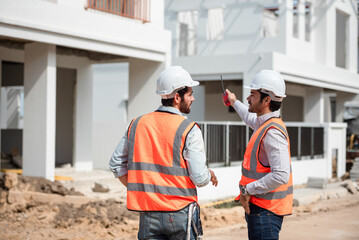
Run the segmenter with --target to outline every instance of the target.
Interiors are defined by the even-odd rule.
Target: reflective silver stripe
[[[162,173],[175,176],[188,176],[188,172],[187,169],[179,167],[168,167],[156,164],[139,162],[132,162],[131,167],[129,170],[137,170],[150,171]]]
[[[242,167],[242,175],[248,178],[255,179],[257,180],[263,177],[269,173],[262,173],[252,172]]]
[[[139,121],[142,117],[142,115],[135,120],[133,122],[130,129],[130,133],[128,139],[128,148],[129,146],[128,155],[128,169],[130,170],[132,169],[133,157],[134,150],[135,136],[137,125]]]
[[[181,149],[182,136],[187,127],[192,123],[186,119],[182,121],[176,132],[173,144],[173,167],[180,167],[181,165],[181,155],[182,153],[180,147]]]
[[[286,139],[288,135],[286,130],[280,124],[273,122],[270,123],[264,127],[258,135],[252,148],[250,162],[250,170],[248,170],[242,167],[242,175],[248,178],[255,179],[257,180],[263,177],[269,173],[258,173],[256,169],[257,169],[257,153],[262,136],[266,133],[269,128],[275,126],[281,129],[284,133],[285,133]]]
[[[260,173],[254,172],[254,173],[242,167],[242,175],[248,178],[255,179],[257,180],[263,177],[269,173],[262,173],[258,172]],[[290,173],[292,173],[292,167],[290,164]]]
[[[290,186],[286,191],[270,192],[265,194],[261,194],[255,195],[254,196],[258,198],[268,200],[283,199],[288,195],[293,193],[293,186]]]
[[[127,187],[128,191],[133,191],[148,192],[159,193],[164,195],[183,196],[197,196],[197,193],[196,188],[192,188],[186,189],[188,188],[169,187],[154,185],[150,184],[132,183],[128,183]]]

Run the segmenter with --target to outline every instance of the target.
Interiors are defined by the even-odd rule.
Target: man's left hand
[[[240,201],[242,206],[247,214],[249,215],[250,213],[249,205],[250,195],[246,196],[245,197],[242,193],[240,196]]]
[[[209,170],[211,177],[210,181],[212,182],[212,186],[213,184],[216,188],[218,184],[218,182],[217,178],[213,171],[209,169]]]

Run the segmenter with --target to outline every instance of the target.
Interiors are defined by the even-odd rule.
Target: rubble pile
[[[62,186],[60,182],[52,182],[42,178],[30,177],[24,177],[8,171],[0,180],[0,230],[2,228],[1,239],[40,239],[38,240],[50,239],[134,239],[138,229],[138,214],[127,210],[124,202],[113,200],[115,199],[102,200],[90,199],[85,197],[74,189],[68,189]]]

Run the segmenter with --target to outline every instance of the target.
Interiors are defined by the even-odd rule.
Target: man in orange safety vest
[[[270,70],[261,70],[254,78],[249,86],[250,94],[247,98],[249,106],[247,107],[241,102],[237,100],[235,95],[227,89],[228,99],[238,114],[245,123],[254,130],[250,140],[246,148],[242,165],[242,176],[239,184],[240,190],[240,196],[235,200],[239,200],[245,210],[245,217],[247,222],[249,239],[278,239],[284,216],[292,213],[293,197],[293,189],[291,165],[289,137],[285,126],[278,111],[285,96],[285,83],[281,75],[274,71]]]
[[[136,118],[132,120],[125,135],[119,143],[110,160],[109,167],[127,189],[127,209],[140,212],[140,221],[138,239],[200,239],[202,231],[196,187],[201,187],[206,185],[211,181],[216,187],[218,183],[215,173],[207,168],[203,140],[201,130],[197,124],[186,119],[182,114],[188,114],[194,100],[192,87],[199,86],[199,82],[193,80],[188,72],[181,67],[176,66],[165,69],[157,79],[157,94],[161,96],[162,105],[154,112]]]

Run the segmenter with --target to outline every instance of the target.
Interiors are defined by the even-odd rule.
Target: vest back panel
[[[182,154],[187,136],[187,135],[196,123],[189,121],[182,116],[164,112],[154,112],[135,119],[131,124],[128,131],[129,152],[128,173],[128,184],[127,203],[128,209],[138,211],[178,211],[192,202],[197,201],[197,196],[196,187],[190,179],[188,173],[187,164]]]

